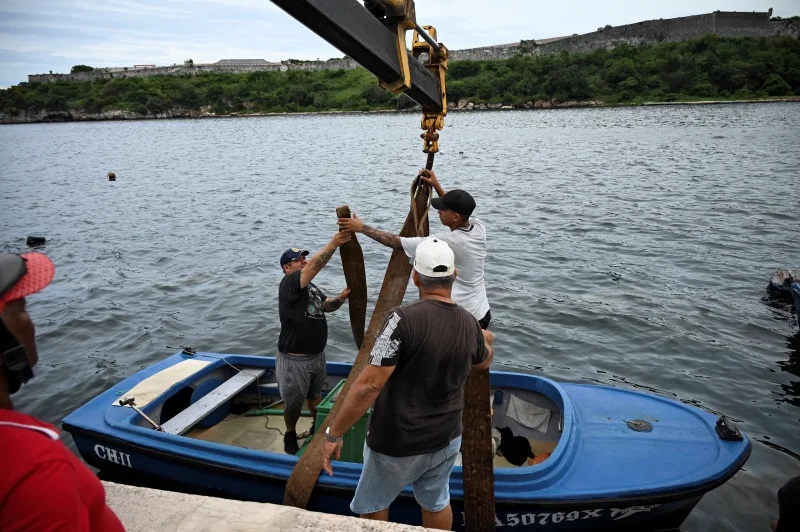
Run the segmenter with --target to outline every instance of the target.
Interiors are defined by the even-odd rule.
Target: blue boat
[[[705,493],[723,484],[739,470],[751,454],[751,443],[724,416],[718,417],[696,407],[651,394],[597,385],[563,384],[528,374],[491,372],[493,424],[527,440],[542,463],[513,465],[508,456],[495,456],[496,526],[525,530],[664,530],[678,528]],[[282,451],[283,418],[275,378],[275,358],[261,356],[194,352],[187,349],[140,371],[85,404],[63,419],[63,428],[71,433],[83,458],[98,469],[152,480],[151,485],[177,487],[186,491],[249,501],[282,503],[286,481],[299,459]],[[351,516],[349,505],[360,474],[365,418],[346,435],[347,461],[334,462],[334,476],[320,475],[307,509]],[[391,506],[390,520],[418,525],[422,517],[409,487]],[[450,486],[456,531],[464,529],[462,466],[455,467]],[[322,403],[330,403],[352,367],[348,364],[328,363],[328,395]],[[298,431],[312,423],[306,416],[298,426]]]

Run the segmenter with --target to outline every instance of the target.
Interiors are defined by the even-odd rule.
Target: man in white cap
[[[492,333],[481,329],[476,318],[453,301],[450,294],[457,275],[453,253],[447,243],[436,238],[429,238],[417,245],[412,280],[419,289],[420,301],[391,310],[373,348],[368,362],[356,379],[341,409],[326,431],[323,453],[323,469],[332,476],[331,458],[339,459],[343,436],[371,405],[373,410],[369,420],[362,473],[350,509],[366,519],[388,520],[389,507],[405,486],[410,485],[421,508],[424,527],[451,530],[453,520],[449,494],[449,479],[461,444],[464,385],[472,368],[487,369],[493,356]]]
[[[484,264],[487,252],[486,230],[480,219],[471,216],[476,206],[474,199],[468,192],[460,189],[453,189],[445,192],[432,170],[422,169],[418,177],[433,186],[439,197],[431,199],[431,206],[437,210],[440,222],[448,229],[429,235],[449,244],[455,255],[455,264],[459,272],[452,289],[452,297],[455,302],[462,306],[478,319],[483,329],[487,329],[491,318],[491,314],[484,281]],[[396,250],[403,250],[410,259],[414,259],[417,247],[426,237],[403,237],[367,225],[353,213],[353,218],[339,218],[339,229],[362,233],[368,237],[386,246]]]
[[[60,530],[124,532],[122,524],[106,503],[103,486],[91,470],[61,443],[57,429],[28,415],[14,411],[11,396],[34,375],[32,369],[38,360],[34,325],[26,309],[25,297],[44,289],[53,279],[55,269],[51,260],[42,253],[15,254],[0,253],[0,398],[0,513],[0,531]]]

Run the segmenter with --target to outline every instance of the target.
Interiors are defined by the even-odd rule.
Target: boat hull
[[[74,430],[73,437],[81,455],[88,463],[104,472],[104,478],[155,488],[247,501],[282,504],[287,479],[235,470],[131,445],[126,442],[107,438],[102,435],[83,433]],[[708,486],[696,491],[635,499],[572,501],[534,501],[496,502],[495,521],[497,527],[513,527],[518,530],[632,530],[647,531],[670,530],[679,527],[706,491],[710,491],[715,486]],[[316,487],[309,502],[308,510],[341,515],[353,515],[349,507],[355,490],[344,488]],[[394,522],[421,525],[420,509],[411,495],[402,493],[391,507],[390,519]],[[464,499],[454,497],[451,501],[454,515],[454,530],[465,530]]]

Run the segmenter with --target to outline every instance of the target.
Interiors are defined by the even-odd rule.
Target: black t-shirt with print
[[[279,289],[279,314],[281,325],[278,348],[280,352],[287,353],[310,355],[322,352],[325,348],[327,340],[327,324],[322,304],[326,297],[324,293],[311,282],[305,289],[300,289],[300,270],[284,276],[281,281]]]
[[[425,299],[391,311],[371,353],[369,363],[376,366],[396,366],[374,405],[369,424],[367,443],[371,449],[383,454],[398,457],[425,454],[443,449],[463,432],[462,415],[464,404],[463,388],[473,364],[481,363],[488,355],[479,323],[468,311],[458,305],[429,299]]]

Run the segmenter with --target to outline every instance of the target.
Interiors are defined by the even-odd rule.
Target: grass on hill
[[[800,40],[788,37],[754,38],[725,38],[709,35],[696,40],[635,47],[627,46],[581,54],[567,53],[539,56],[516,56],[507,60],[450,62],[447,84],[448,100],[453,103],[463,99],[478,103],[521,106],[536,100],[581,101],[594,100],[609,104],[635,104],[645,102],[675,102],[705,100],[737,100],[800,95]],[[163,76],[105,79],[86,82],[25,83],[0,91],[0,113],[11,116],[27,113],[52,112],[94,114],[112,110],[131,111],[144,116],[178,109],[198,111],[207,110],[217,114],[326,111],[356,111],[410,108],[415,104],[404,95],[393,95],[378,87],[374,77],[363,69],[350,70],[267,72],[240,74],[209,73],[192,76]]]

